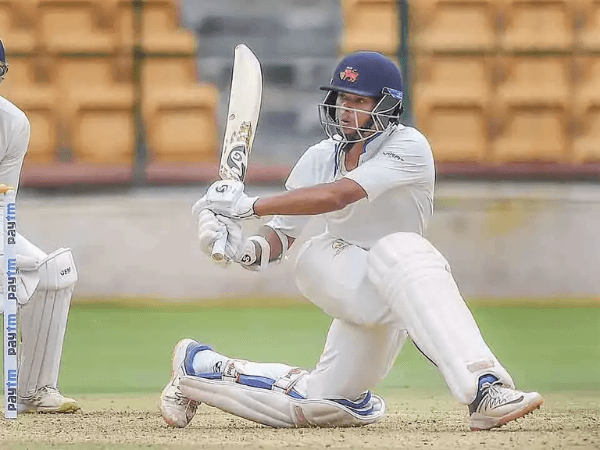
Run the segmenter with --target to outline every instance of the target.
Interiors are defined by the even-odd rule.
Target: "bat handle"
[[[212,259],[218,262],[224,260],[225,256],[225,248],[227,240],[227,236],[226,231],[222,236],[217,239],[213,246],[212,253]]]

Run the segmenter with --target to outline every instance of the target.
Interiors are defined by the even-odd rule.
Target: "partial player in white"
[[[77,273],[70,249],[62,248],[48,255],[18,233],[17,239],[18,291],[19,315],[21,338],[18,384],[18,412],[71,412],[81,409],[74,399],[65,397],[58,391],[58,377],[69,308],[72,294],[77,278]],[[0,96],[0,183],[18,188],[22,164],[28,148],[30,129],[29,121],[24,113],[9,101]],[[6,76],[8,69],[4,46],[0,40],[0,81]],[[4,305],[0,304],[0,313]]]
[[[311,216],[322,215],[327,223],[326,231],[307,240],[296,257],[296,281],[301,293],[333,318],[321,359],[314,370],[307,371],[281,364],[251,362],[229,358],[204,345],[190,339],[179,342],[174,349],[172,377],[161,396],[161,410],[168,425],[186,427],[200,402],[257,422],[276,427],[329,426],[358,426],[380,421],[385,412],[385,401],[369,391],[386,376],[408,336],[438,368],[456,399],[469,407],[471,430],[491,429],[531,412],[544,402],[539,394],[516,391],[513,380],[488,347],[458,289],[446,259],[422,236],[433,211],[435,169],[430,145],[420,131],[400,124],[403,94],[402,74],[394,63],[376,52],[358,52],[343,58],[335,70],[323,104],[319,104],[321,121],[329,138],[309,148],[294,167],[286,183],[287,192],[264,198],[246,196],[242,182],[222,180],[214,183],[192,209],[198,220],[201,250],[209,256],[215,241],[227,231],[226,258],[248,269],[258,270],[283,257]],[[245,237],[240,226],[241,219],[254,216],[274,216],[255,236]]]

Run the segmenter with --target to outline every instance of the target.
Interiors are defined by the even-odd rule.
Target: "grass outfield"
[[[103,393],[159,393],[170,375],[170,357],[173,345],[181,338],[190,337],[214,346],[216,350],[233,357],[262,361],[278,361],[311,369],[318,360],[330,322],[327,316],[310,304],[281,307],[207,307],[199,306],[123,307],[100,304],[80,304],[71,308],[60,379],[61,390],[68,394]],[[473,306],[472,310],[487,342],[520,388],[547,391],[573,390],[600,391],[600,308],[544,308]],[[394,367],[378,389],[386,391],[397,388],[444,389],[444,381],[434,367],[416,351],[413,345],[406,344]]]
[[[192,337],[214,345],[216,349],[232,356],[258,360],[282,361],[310,368],[318,359],[330,321],[323,313],[309,305],[278,307],[169,306],[153,307],[121,307],[104,304],[75,304],[71,311],[60,381],[62,391],[77,398],[84,409],[75,414],[59,415],[21,415],[17,421],[0,421],[0,448],[10,450],[48,450],[63,449],[92,450],[151,449],[155,450],[228,449],[403,449],[417,448],[462,449],[515,450],[519,449],[600,449],[600,308],[473,307],[474,314],[489,344],[522,389],[538,389],[546,399],[542,409],[502,428],[486,432],[469,433],[467,408],[451,396],[436,369],[408,343],[405,347],[388,377],[374,390],[386,399],[387,416],[376,424],[363,428],[341,429],[273,429],[255,424],[202,405],[192,423],[185,429],[168,429],[157,410],[159,393],[169,377],[171,348],[182,337]]]

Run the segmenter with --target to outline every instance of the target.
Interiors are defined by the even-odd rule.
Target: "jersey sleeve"
[[[18,115],[11,129],[11,134],[8,138],[8,146],[6,154],[0,163],[0,180],[5,184],[12,186],[16,189],[18,188],[23,161],[29,145],[30,129],[29,121],[25,115]]]
[[[302,155],[290,173],[284,187],[288,190],[292,190],[330,181],[329,177],[333,176],[333,172],[331,164],[333,160],[335,147],[324,141],[311,147]],[[291,216],[275,215],[266,225],[274,229],[276,229],[293,238],[298,238],[305,226],[311,218],[311,216]]]
[[[356,182],[366,191],[369,202],[373,200],[386,191],[399,186],[427,182],[432,178],[434,169],[430,146],[425,138],[422,136],[409,139],[400,139],[386,143],[379,153],[344,176]]]

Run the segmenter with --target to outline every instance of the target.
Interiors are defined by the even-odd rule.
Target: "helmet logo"
[[[353,83],[357,80],[359,74],[355,69],[351,67],[347,67],[346,69],[339,74],[341,80],[346,81]]]

